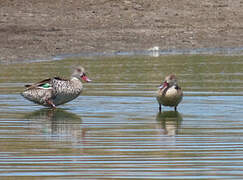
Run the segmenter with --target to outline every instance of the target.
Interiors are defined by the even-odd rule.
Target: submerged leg
[[[50,99],[46,101],[48,105],[52,108],[56,108],[55,104],[51,101],[53,100],[50,100]]]
[[[174,110],[177,111],[177,106],[176,107],[175,105]]]
[[[161,104],[159,104],[159,112],[161,112]]]

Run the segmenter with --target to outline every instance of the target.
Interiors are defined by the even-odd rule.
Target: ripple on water
[[[241,84],[243,80],[242,74],[239,73],[242,65],[240,59],[226,60],[216,57],[186,57],[182,57],[146,59],[118,60],[113,61],[114,70],[107,65],[111,61],[106,60],[92,61],[77,60],[85,64],[94,76],[97,82],[86,85],[83,95],[54,111],[33,104],[25,100],[19,95],[24,84],[19,82],[27,82],[25,75],[9,77],[8,81],[0,82],[0,177],[5,178],[15,177],[19,179],[33,178],[44,179],[97,179],[120,178],[129,179],[133,178],[146,179],[241,179],[243,170],[243,138],[243,125],[242,114],[243,100]],[[158,106],[154,94],[162,80],[156,76],[161,76],[172,71],[177,72],[185,95],[182,103],[178,108],[178,112],[174,112],[172,108],[163,108],[163,113],[158,113]],[[55,68],[60,70],[70,62],[75,60],[59,62]],[[38,64],[38,68],[44,70],[51,64]],[[33,79],[39,79],[40,74],[33,73]],[[109,77],[103,76],[104,71],[108,73]],[[169,67],[168,63],[177,65]],[[30,64],[26,67],[36,68]],[[138,64],[141,69],[135,70]],[[119,75],[116,67],[120,68]],[[15,83],[13,79],[20,81]]]

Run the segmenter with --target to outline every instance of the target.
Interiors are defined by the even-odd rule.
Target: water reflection
[[[180,113],[176,111],[166,111],[162,112],[159,112],[156,117],[156,119],[158,122],[160,127],[164,130],[163,133],[164,134],[171,136],[175,136],[178,132],[178,130],[180,127],[181,123],[183,119]]]
[[[81,140],[84,136],[84,132],[82,128],[82,121],[81,117],[73,113],[66,111],[62,109],[56,109],[54,110],[45,108],[40,110],[39,110],[25,116],[26,119],[30,120],[30,126],[36,129],[40,129],[42,134],[44,134],[48,135],[52,138],[55,138],[55,140],[73,141],[77,141]]]

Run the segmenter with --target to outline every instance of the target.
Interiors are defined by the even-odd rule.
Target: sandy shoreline
[[[98,1],[94,0],[63,0],[59,1],[39,0],[16,0],[8,1],[0,0],[0,61],[20,61],[28,59],[43,59],[48,58],[62,54],[77,54],[82,53],[105,52],[109,53],[116,52],[124,52],[144,50],[155,46],[159,46],[161,50],[178,49],[243,47],[243,1],[237,0],[232,1],[224,0],[211,1],[189,0],[178,1],[174,0],[123,0],[119,1],[113,0],[102,0]]]

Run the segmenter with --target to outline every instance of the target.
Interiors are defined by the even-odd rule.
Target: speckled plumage
[[[84,70],[82,67],[78,66],[79,67],[75,68],[74,72],[69,80],[62,79],[57,77],[46,79],[42,81],[32,85],[26,85],[27,88],[21,94],[23,97],[33,102],[44,106],[53,107],[66,103],[78,97],[82,91],[83,87],[81,80],[81,78],[87,82],[89,82],[90,81],[85,74]],[[48,85],[49,86],[45,86],[43,85]]]
[[[53,99],[53,103],[56,105],[60,105],[70,101],[74,99],[79,96],[82,91],[83,87],[81,81],[76,78],[73,78],[69,81],[65,81],[57,79],[53,79],[52,82],[53,85],[54,83],[53,90],[53,94],[55,98]]]

